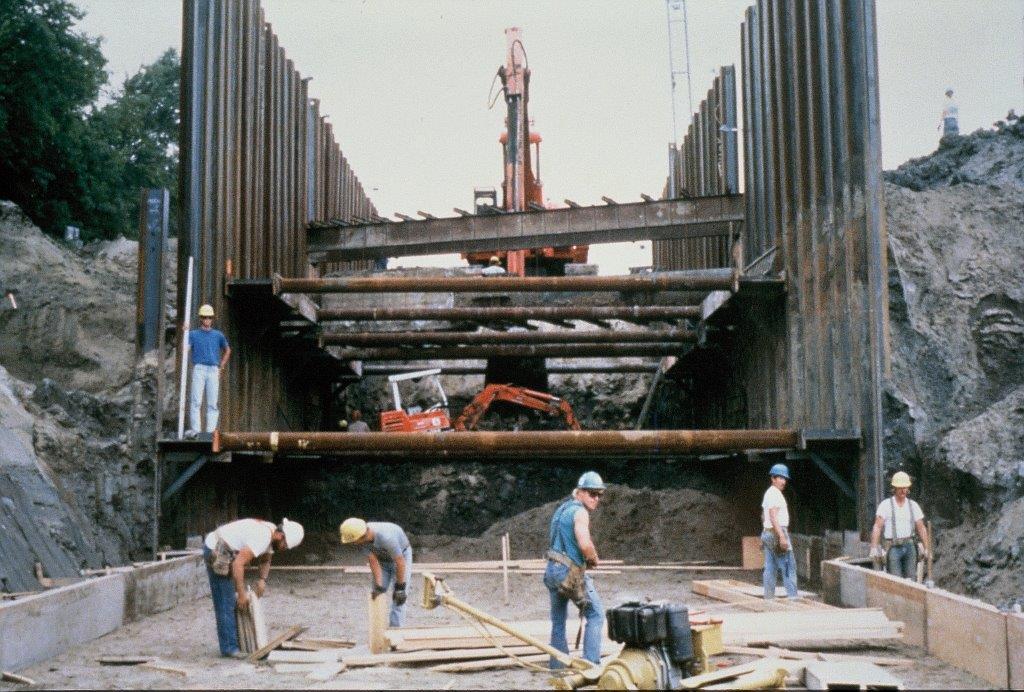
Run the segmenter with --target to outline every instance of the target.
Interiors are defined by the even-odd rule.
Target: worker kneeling
[[[348,518],[339,527],[341,543],[357,545],[366,557],[372,576],[372,597],[376,599],[394,586],[389,619],[389,627],[400,627],[404,625],[408,578],[412,575],[413,555],[411,545],[403,529],[394,523],[384,522],[367,522],[358,518]]]
[[[294,548],[302,542],[305,533],[302,525],[286,518],[277,526],[270,522],[250,518],[237,520],[222,526],[206,535],[203,549],[214,607],[221,656],[239,658],[244,657],[239,647],[235,608],[244,609],[250,604],[245,583],[245,569],[250,564],[259,565],[259,575],[254,592],[259,598],[264,595],[273,552]]]
[[[575,603],[586,622],[583,640],[583,658],[599,664],[604,620],[603,608],[590,575],[585,573],[586,567],[597,567],[598,555],[590,534],[590,513],[596,508],[606,488],[600,475],[589,470],[580,477],[571,497],[556,509],[550,524],[548,559],[543,581],[550,594],[551,632],[550,645],[568,654],[566,631],[568,601]],[[551,668],[562,668],[562,664],[552,659]]]

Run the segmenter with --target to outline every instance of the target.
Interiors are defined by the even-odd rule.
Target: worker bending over
[[[356,544],[366,557],[372,576],[372,595],[374,599],[385,593],[394,585],[389,621],[389,627],[400,627],[404,625],[408,582],[412,572],[413,556],[411,545],[403,529],[394,523],[384,522],[367,522],[358,518],[348,518],[338,527],[342,544]]]
[[[783,492],[790,477],[788,466],[780,463],[772,466],[769,472],[771,484],[764,494],[762,504],[762,517],[763,531],[761,536],[765,559],[763,574],[764,599],[774,599],[778,573],[781,573],[787,597],[796,598],[798,594],[795,556],[788,531],[789,520],[788,505]]]
[[[583,640],[583,657],[596,664],[600,662],[600,653],[604,624],[603,608],[590,575],[586,575],[586,568],[598,566],[598,555],[590,533],[590,512],[595,510],[606,488],[600,475],[592,470],[581,475],[571,496],[557,508],[550,522],[548,559],[543,580],[550,593],[551,645],[561,651],[569,653],[566,635],[567,608],[570,600],[576,604],[585,620],[585,630]],[[552,658],[550,664],[552,669],[564,667],[561,663]]]
[[[244,576],[246,567],[251,564],[259,565],[259,573],[254,592],[259,598],[264,595],[273,552],[296,548],[304,538],[304,529],[300,523],[284,518],[279,526],[267,521],[248,518],[230,522],[207,534],[204,542],[203,553],[207,568],[215,614],[220,652],[224,657],[245,658],[239,648],[235,610],[248,608],[249,602]]]
[[[914,535],[915,528],[920,541],[922,559],[927,559],[928,535],[923,513],[918,503],[908,497],[911,481],[910,476],[902,470],[894,474],[891,480],[893,495],[878,505],[871,537],[871,558],[886,557],[886,570],[892,575],[915,580],[918,558],[918,551]],[[885,552],[879,545],[884,528]]]

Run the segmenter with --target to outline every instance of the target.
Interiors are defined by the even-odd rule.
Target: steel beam
[[[592,330],[504,332],[415,331],[395,332],[369,332],[324,334],[320,338],[320,345],[379,346],[421,345],[426,344],[447,345],[510,344],[561,344],[654,343],[696,343],[697,333],[686,328],[651,331]]]
[[[490,277],[484,276],[437,277],[395,277],[285,278],[278,275],[273,276],[273,290],[276,296],[283,293],[391,293],[464,292],[481,293],[504,292],[637,292],[719,290],[731,290],[736,278],[730,268],[673,274],[666,273],[611,276]]]
[[[716,235],[728,232],[728,224],[744,221],[744,204],[742,194],[715,197],[644,202],[606,206],[568,208],[487,216],[456,217],[399,223],[381,223],[341,228],[314,228],[309,231],[310,262],[408,256],[455,252],[485,252],[497,249],[509,250],[643,240],[655,240]]]
[[[405,320],[470,321],[485,322],[489,321],[556,320],[588,320],[664,321],[686,319],[698,319],[702,316],[700,306],[635,306],[586,306],[472,307],[379,307],[367,308],[353,307],[320,309],[317,314],[318,322],[339,321],[396,321]]]
[[[356,434],[335,432],[214,432],[214,452],[235,451],[259,451],[277,453],[304,453],[327,452],[350,453],[428,453],[442,455],[449,453],[474,453],[477,460],[488,460],[488,453],[521,452],[571,452],[575,454],[617,454],[641,456],[647,454],[698,454],[793,448],[799,443],[799,432],[795,430],[776,429],[772,430],[655,430],[603,431],[539,431],[493,432],[476,431],[424,433],[391,433],[375,432]]]
[[[621,344],[582,344],[574,343],[551,345],[483,345],[479,346],[364,348],[341,349],[333,354],[339,359],[345,361],[367,361],[429,359],[458,360],[503,357],[531,358],[535,357],[558,358],[631,357],[679,355],[684,345],[677,343]]]
[[[549,375],[607,374],[654,373],[659,369],[658,363],[619,363],[613,365],[559,364],[546,365],[545,371]],[[427,364],[382,365],[370,363],[362,365],[362,377],[388,376],[398,374],[421,371],[431,366]],[[462,365],[464,366],[440,365],[441,375],[486,375],[486,366]]]

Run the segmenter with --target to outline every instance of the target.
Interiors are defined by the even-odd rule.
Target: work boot
[[[227,656],[234,659],[246,659],[249,655],[239,650],[236,650]]]

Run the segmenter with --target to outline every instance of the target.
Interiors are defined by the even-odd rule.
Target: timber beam
[[[256,451],[276,453],[426,453],[439,455],[467,453],[478,455],[476,459],[487,460],[490,453],[523,452],[570,452],[574,454],[618,454],[639,456],[665,453],[686,455],[794,448],[800,443],[799,430],[774,429],[770,430],[643,430],[613,431],[529,431],[503,432],[475,431],[423,433],[395,433],[373,432],[357,434],[337,432],[214,432],[214,451]]]
[[[681,343],[601,344],[573,344],[487,345],[419,348],[415,347],[374,347],[341,349],[334,353],[335,357],[344,361],[402,361],[416,359],[454,360],[481,359],[498,357],[531,358],[536,357],[559,358],[633,357],[679,355],[684,347]]]
[[[272,278],[274,295],[320,293],[418,293],[441,292],[461,293],[526,292],[589,292],[728,291],[733,288],[737,278],[732,269],[711,269],[691,272],[665,272],[616,276],[570,276],[524,277],[513,276],[399,277],[378,276],[368,277],[314,278],[287,278],[276,275]]]
[[[743,195],[721,196],[521,212],[497,215],[442,218],[400,223],[380,223],[341,227],[317,227],[309,230],[309,256],[311,263],[460,252],[487,252],[497,249],[510,250],[644,240],[663,240],[727,234],[746,219]]]
[[[688,319],[701,319],[701,306],[634,306],[535,306],[513,307],[479,307],[471,306],[444,308],[419,306],[415,307],[323,308],[317,312],[318,322],[341,321],[400,321],[404,320],[425,321],[473,321],[478,322],[535,320],[539,321],[560,320],[609,320],[614,319],[643,322]]]
[[[320,345],[377,346],[454,345],[503,344],[546,344],[653,343],[696,343],[698,334],[694,331],[683,329],[671,329],[652,331],[591,330],[504,332],[412,331],[394,332],[369,332],[324,334],[320,338]]]

